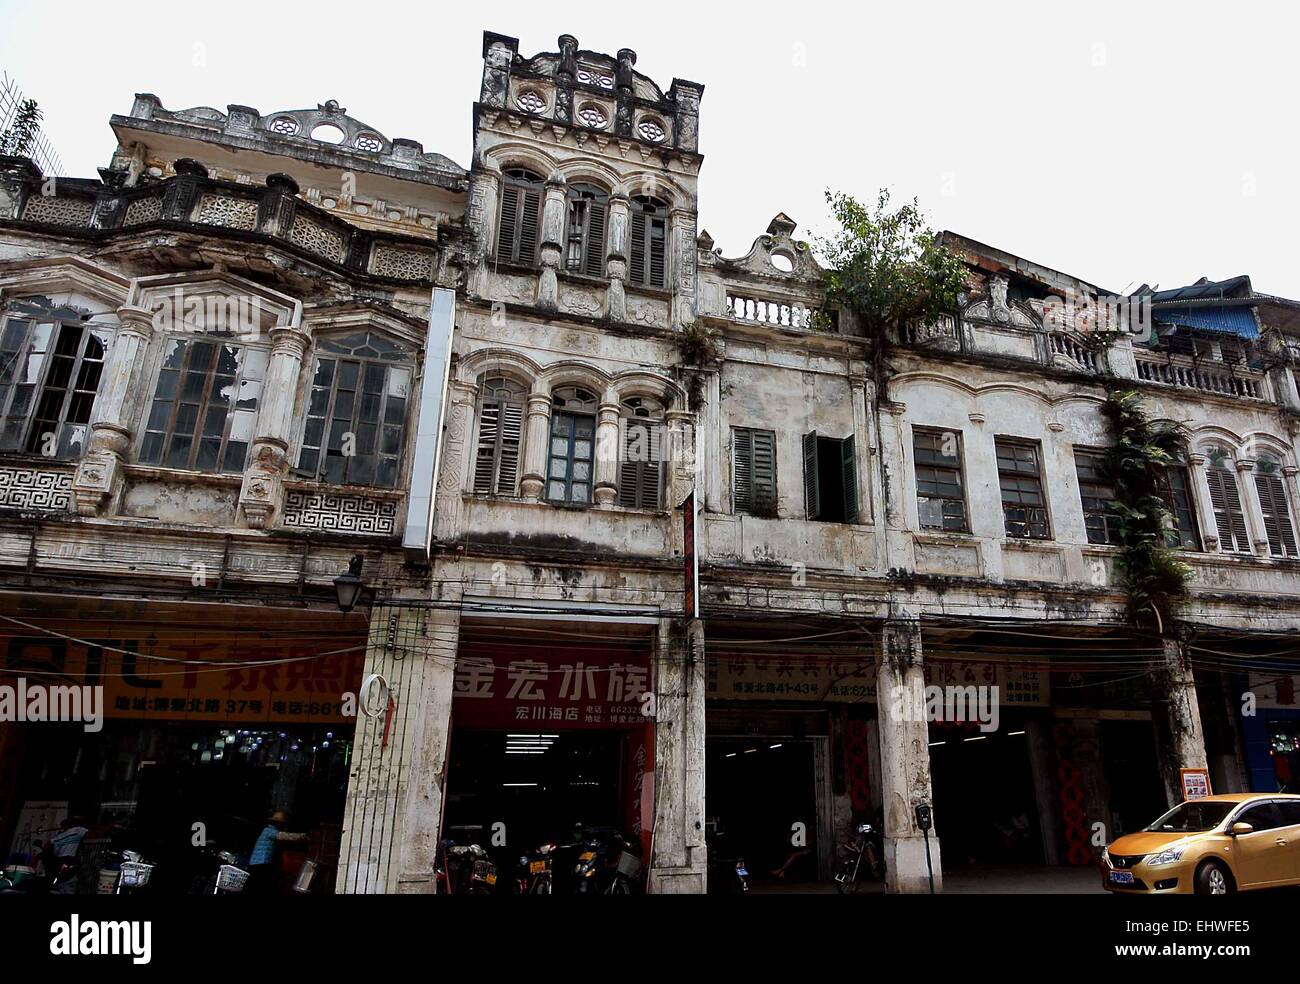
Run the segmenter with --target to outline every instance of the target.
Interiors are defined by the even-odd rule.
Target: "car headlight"
[[[1157,866],[1171,864],[1181,859],[1184,849],[1178,848],[1176,849],[1168,849],[1147,858],[1146,863],[1151,866]]]

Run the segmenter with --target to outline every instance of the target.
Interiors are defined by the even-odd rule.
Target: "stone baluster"
[[[552,401],[549,393],[536,389],[528,396],[527,421],[524,454],[524,472],[521,479],[521,495],[525,500],[540,501],[543,495],[548,464],[550,417]]]
[[[123,464],[132,441],[131,421],[136,403],[132,396],[138,391],[140,367],[155,332],[153,313],[144,308],[124,305],[116,310],[120,326],[103,370],[103,380],[96,404],[96,416],[92,426],[86,454],[78,466],[73,482],[73,498],[78,514],[85,516],[98,516],[120,491]]]
[[[303,362],[310,340],[305,332],[295,327],[277,327],[270,332],[272,348],[257,421],[257,431],[240,491],[240,505],[249,526],[255,529],[267,528],[282,500],[282,481],[288,467],[288,453],[291,440],[295,406]]]

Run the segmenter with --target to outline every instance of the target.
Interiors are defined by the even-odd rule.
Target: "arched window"
[[[0,327],[0,451],[19,451],[67,460],[79,458],[85,447],[93,407],[112,334],[107,328],[85,323],[83,313],[67,307],[56,307],[39,298],[11,301]]]
[[[523,424],[527,395],[524,387],[515,381],[500,377],[486,379],[482,382],[478,414],[478,437],[474,467],[474,493],[515,496],[519,471]]]
[[[333,484],[352,484],[394,488],[398,482],[414,362],[408,350],[374,332],[364,331],[318,341],[316,365],[297,470],[311,478]]]
[[[1211,448],[1207,452],[1206,478],[1220,543],[1220,549],[1227,552],[1251,553],[1251,549],[1232,456],[1225,448]]]
[[[660,506],[663,464],[661,450],[664,421],[662,404],[650,397],[630,397],[622,402],[622,450],[618,480],[618,496],[620,505],[632,508],[655,509]]]
[[[658,199],[648,196],[636,196],[631,201],[629,248],[629,278],[633,283],[657,287],[665,286],[667,278],[667,239],[668,205]]]
[[[592,501],[595,431],[598,400],[596,394],[583,388],[570,386],[554,390],[550,433],[551,437],[546,492],[547,499],[554,502],[588,504]]]
[[[1268,539],[1270,552],[1274,556],[1298,556],[1297,545],[1280,462],[1271,455],[1261,455],[1257,460],[1254,471],[1254,479],[1260,503],[1264,528]]]
[[[516,168],[505,171],[502,178],[498,216],[496,254],[498,261],[535,265],[537,261],[544,187],[543,179],[530,171]]]
[[[568,192],[568,226],[566,256],[566,269],[595,277],[601,277],[604,271],[608,196],[602,189],[590,184],[572,184]]]

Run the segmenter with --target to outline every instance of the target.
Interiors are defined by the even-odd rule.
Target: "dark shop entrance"
[[[745,858],[753,884],[778,881],[811,882],[818,878],[819,818],[817,790],[816,745],[814,738],[752,737],[709,737],[706,748],[706,810],[711,848],[722,856]]]
[[[935,830],[941,842],[943,866],[946,871],[995,866],[1036,865],[1045,863],[1026,722],[1007,714],[997,731],[986,733],[972,725],[960,726],[932,724],[929,729],[932,784],[935,808]]]

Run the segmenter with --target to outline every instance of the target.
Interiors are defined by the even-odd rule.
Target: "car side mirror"
[[[1254,831],[1253,825],[1247,822],[1235,822],[1230,829],[1231,836],[1238,836],[1250,833]]]

